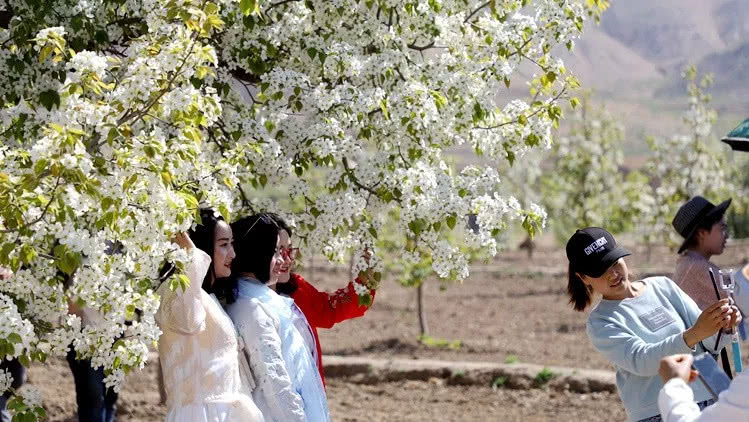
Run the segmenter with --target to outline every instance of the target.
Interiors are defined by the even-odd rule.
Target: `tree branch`
[[[494,126],[488,127],[483,127],[477,126],[476,129],[489,130],[497,129],[498,128],[512,124],[516,124],[518,119],[514,119]],[[560,98],[566,93],[567,87],[566,84],[562,89],[557,95],[553,97],[552,101],[556,101]],[[545,109],[542,107],[538,107],[535,111],[525,118],[529,118],[533,117],[543,111]]]
[[[486,7],[490,5],[491,2],[487,2],[481,5],[476,9],[469,14],[464,21],[464,23],[468,23],[469,20],[477,13]]]
[[[302,1],[300,0],[283,0],[276,3],[271,4],[265,11],[266,15],[271,10],[276,7],[278,7],[287,3],[296,2]]]
[[[61,175],[57,177],[50,199],[44,208],[40,216],[34,220],[30,222],[24,224],[17,228],[13,229],[8,229],[0,230],[0,234],[5,234],[15,232],[19,232],[23,229],[33,225],[37,223],[42,220],[45,216],[51,204],[54,202],[58,187],[60,186]]]
[[[434,39],[433,41],[430,42],[430,43],[423,46],[419,46],[415,45],[415,43],[408,44],[407,47],[413,50],[414,50],[422,52],[429,49],[434,47],[435,43]]]
[[[357,187],[370,193],[378,197],[379,195],[373,188],[363,185],[357,178],[354,174],[352,169],[350,167],[348,162],[347,157],[343,157],[342,161],[344,168],[349,180]]]

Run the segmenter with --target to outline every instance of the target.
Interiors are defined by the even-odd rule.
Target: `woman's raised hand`
[[[174,242],[182,248],[188,251],[194,248],[195,246],[190,237],[186,232],[180,232],[175,235]]]
[[[730,326],[732,320],[736,318],[734,309],[739,310],[729,304],[729,299],[721,299],[703,310],[694,326],[686,330],[683,335],[685,342],[690,348],[695,346],[699,342],[711,336],[721,329]]]
[[[732,311],[729,322],[728,320],[724,329],[730,331],[738,325],[742,321],[742,317],[741,313],[733,300],[734,299],[730,299],[729,305],[730,305]]]

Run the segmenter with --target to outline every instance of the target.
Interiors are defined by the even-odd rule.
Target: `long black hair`
[[[231,224],[234,237],[234,246],[236,257],[232,262],[232,273],[236,279],[240,273],[252,273],[260,281],[267,284],[270,280],[270,263],[276,252],[278,244],[279,227],[275,220],[268,214],[262,213],[239,219]],[[236,298],[236,291],[232,291],[231,297],[227,297],[227,302],[232,303]]]
[[[216,286],[216,274],[213,260],[214,258],[214,249],[216,237],[216,229],[219,223],[225,219],[211,208],[204,208],[200,210],[200,217],[201,221],[192,229],[188,231],[189,235],[195,246],[203,251],[211,257],[211,263],[202,283],[202,288],[209,293],[213,293]]]
[[[199,211],[200,221],[194,228],[189,230],[188,233],[195,246],[210,256],[211,262],[207,272],[202,282],[202,288],[209,293],[217,293],[218,284],[216,281],[216,274],[213,261],[216,232],[216,228],[220,221],[224,221],[223,217],[210,208],[201,208]],[[167,262],[160,270],[160,280],[166,280],[174,273],[175,267],[172,263]]]
[[[582,279],[577,274],[571,262],[568,269],[568,281],[567,292],[570,299],[569,302],[577,312],[582,312],[592,303],[592,288],[584,283]]]

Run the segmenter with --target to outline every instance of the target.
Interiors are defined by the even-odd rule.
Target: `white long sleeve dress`
[[[191,284],[187,289],[172,291],[165,282],[159,289],[161,303],[156,315],[156,320],[163,333],[159,341],[159,354],[163,371],[164,384],[167,395],[167,422],[263,422],[264,418],[252,399],[250,387],[240,374],[240,349],[236,331],[230,319],[214,296],[202,290],[202,282],[212,259],[204,252],[195,248],[192,262],[185,268]]]

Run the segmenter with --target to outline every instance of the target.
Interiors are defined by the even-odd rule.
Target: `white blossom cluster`
[[[0,163],[0,248],[0,265],[13,269],[11,281],[0,284],[0,338],[12,345],[6,357],[43,361],[50,355],[64,356],[71,345],[79,358],[90,358],[94,367],[104,367],[107,385],[119,390],[126,373],[144,366],[149,348],[162,334],[153,319],[160,302],[155,293],[162,264],[168,260],[182,262],[187,259],[170,240],[174,233],[190,228],[199,204],[212,206],[228,215],[231,211],[236,168],[209,137],[222,113],[221,97],[213,84],[197,83],[213,76],[218,63],[211,37],[222,24],[217,7],[190,1],[172,3],[156,0],[113,5],[98,1],[54,1],[39,7],[54,8],[56,13],[41,14],[23,2],[8,1],[7,8],[14,14],[9,29],[0,29],[0,40],[10,47],[0,54],[1,99],[0,130],[4,137]],[[95,324],[83,324],[79,316],[67,314],[70,304],[85,307],[102,316]],[[41,402],[35,392],[23,390],[23,401],[32,409]]]
[[[590,226],[599,226],[615,233],[630,230],[636,223],[639,228],[639,219],[650,199],[646,183],[641,175],[633,171],[625,177],[621,144],[624,140],[624,129],[607,111],[591,104],[588,97],[572,112],[570,134],[559,139],[552,149],[551,158],[553,164],[542,177],[543,204],[551,215],[555,232],[560,240],[565,240],[577,229]]]
[[[0,264],[15,271],[11,282],[0,285],[0,300],[16,309],[0,320],[0,333],[24,333],[13,354],[43,360],[47,354],[61,355],[71,343],[79,358],[89,358],[107,374],[107,384],[118,390],[125,373],[146,363],[147,347],[161,335],[153,317],[160,301],[154,293],[164,261],[186,261],[169,239],[194,224],[199,206],[211,206],[227,218],[264,209],[288,215],[305,245],[335,260],[369,251],[373,257],[355,262],[354,270],[382,270],[380,232],[397,231],[393,245],[409,263],[428,262],[439,277],[463,280],[474,249],[496,252],[496,237],[512,219],[541,227],[546,215],[536,206],[526,207],[505,193],[496,170],[475,167],[456,173],[443,156],[445,150],[465,144],[491,160],[520,160],[529,148],[548,146],[561,114],[558,103],[578,83],[552,51],[556,45],[572,46],[586,19],[597,16],[607,6],[603,0],[403,1],[398,0],[278,2],[131,0],[111,3],[98,0],[52,0],[36,6],[22,0],[8,0],[0,6],[13,13],[8,28],[0,30],[0,97],[0,249]],[[91,326],[67,314],[68,303],[88,307],[102,314],[102,322]],[[527,82],[529,98],[510,98],[508,85]],[[479,229],[462,236],[468,215],[477,215]],[[528,64],[538,73],[524,82],[517,70]]]
[[[478,189],[446,168],[441,152],[453,146],[467,144],[491,160],[519,159],[529,148],[550,146],[552,128],[561,113],[558,102],[576,82],[549,48],[560,43],[572,45],[591,9],[582,1],[538,1],[523,8],[520,0],[493,3],[452,1],[426,3],[341,1],[321,3],[289,2],[266,7],[263,20],[253,15],[237,19],[228,9],[225,14],[227,26],[219,56],[229,69],[244,69],[240,84],[247,88],[242,97],[253,104],[242,132],[275,147],[272,154],[250,155],[244,170],[264,173],[267,185],[287,185],[294,204],[301,204],[298,232],[312,249],[323,251],[330,259],[341,260],[353,245],[367,245],[397,207],[396,223],[387,227],[404,233],[401,250],[410,242],[418,244],[409,254],[446,257],[462,264],[452,272],[436,263],[434,268],[440,276],[461,279],[468,273],[465,251],[456,252],[454,238],[448,248],[442,241],[447,221],[464,221],[467,214],[482,214],[482,231],[467,243],[496,251],[496,230],[503,230],[507,220],[531,217],[542,227],[542,214],[521,207],[515,200],[502,195],[498,175],[484,175],[491,189]],[[530,99],[502,98],[509,83],[517,83],[517,69],[527,63],[538,69],[538,76],[528,82],[532,90]],[[225,116],[243,112],[240,106],[224,107]],[[320,185],[320,175],[309,168],[323,169],[324,184]],[[258,200],[253,208],[264,208]]]
[[[0,312],[3,322],[0,326],[0,338],[12,345],[12,352],[5,355],[0,358],[5,359],[27,353],[31,350],[36,338],[33,325],[19,313],[17,306],[11,298],[4,294],[0,294]]]
[[[13,378],[10,373],[2,369],[0,369],[0,394],[4,393],[11,387],[13,380]]]
[[[731,178],[733,169],[722,155],[716,149],[716,140],[713,136],[712,127],[717,117],[716,111],[710,108],[710,95],[704,91],[712,84],[712,77],[706,76],[697,82],[697,69],[689,66],[682,75],[687,83],[688,107],[683,116],[685,132],[672,135],[669,139],[650,138],[648,142],[652,155],[646,166],[650,178],[659,182],[652,190],[653,205],[647,207],[646,222],[639,234],[646,243],[651,244],[660,242],[675,245],[684,241],[673,228],[671,222],[679,207],[692,197],[700,195],[714,201],[726,199],[736,188]]]

